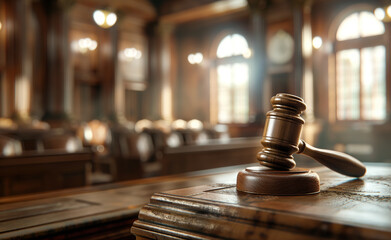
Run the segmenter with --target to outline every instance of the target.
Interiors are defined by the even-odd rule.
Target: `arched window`
[[[217,48],[216,57],[216,78],[215,91],[211,92],[216,95],[215,107],[211,109],[216,109],[217,116],[215,117],[219,123],[247,123],[249,119],[249,65],[247,60],[251,54],[247,41],[241,34],[232,34],[224,37],[220,42]]]
[[[339,25],[335,35],[336,67],[336,81],[335,85],[336,91],[336,120],[384,120],[386,117],[386,51],[384,39],[385,29],[383,23],[376,19],[373,13],[366,11],[361,11],[348,15]]]

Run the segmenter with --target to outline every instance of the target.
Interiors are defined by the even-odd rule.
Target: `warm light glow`
[[[199,131],[203,129],[203,124],[200,120],[196,119],[194,119],[190,120],[187,124],[187,127],[190,129]]]
[[[187,122],[185,120],[181,119],[176,119],[178,120],[173,121],[171,127],[172,125],[172,128],[176,130],[181,129],[186,129],[187,127]]]
[[[106,21],[109,26],[113,26],[116,22],[117,21],[117,17],[116,14],[112,13],[111,13],[107,15]]]
[[[137,60],[142,58],[142,52],[139,50],[135,48],[126,48],[119,53],[120,58],[127,61],[131,61],[135,59]]]
[[[76,41],[74,41],[71,43],[71,47],[74,52],[86,53],[86,52],[90,51],[94,51],[97,47],[97,41],[93,40],[89,38],[83,38]]]
[[[203,58],[203,57],[202,53],[197,52],[199,53],[189,54],[188,56],[188,60],[190,64],[200,64],[202,62]]]
[[[104,10],[95,10],[93,14],[93,18],[96,24],[103,28],[108,28],[112,26],[116,23],[117,19],[117,17],[115,13]]]
[[[312,41],[312,44],[315,49],[318,49],[322,46],[323,42],[321,37],[317,36],[315,36]]]
[[[386,10],[388,17],[391,18],[391,5],[389,5]]]
[[[28,113],[30,105],[30,101],[31,85],[30,81],[27,77],[23,76],[24,77],[17,78],[15,82],[15,106],[18,113],[23,116],[28,116]]]
[[[0,31],[2,28],[2,23],[0,21]]]
[[[383,8],[376,8],[374,11],[374,13],[375,17],[379,20],[383,20],[385,17],[385,12]]]
[[[252,52],[251,49],[247,48],[243,53],[243,57],[247,59],[248,59],[252,56]]]

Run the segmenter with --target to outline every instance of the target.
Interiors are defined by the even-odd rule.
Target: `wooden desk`
[[[193,239],[391,239],[391,164],[368,164],[367,174],[361,179],[354,179],[342,176],[323,167],[314,170],[320,174],[321,182],[321,190],[319,194],[303,196],[270,196],[254,195],[237,192],[235,185],[222,182],[214,184],[157,193],[152,196],[150,203],[142,208],[139,215],[139,220],[135,222],[131,230],[139,239],[176,239],[180,238]]]
[[[87,187],[30,195],[6,197],[0,198],[0,239],[7,239],[11,238],[22,239],[117,239],[133,239],[129,229],[136,218],[141,207],[148,203],[151,196],[155,192],[220,182],[234,183],[238,171],[250,165],[236,166],[195,172],[172,176],[135,180],[104,185]]]

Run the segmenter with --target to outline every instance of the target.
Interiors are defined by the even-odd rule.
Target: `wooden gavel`
[[[366,168],[359,160],[347,154],[335,151],[315,148],[300,139],[301,134],[304,123],[304,119],[300,115],[306,108],[304,101],[299,97],[290,94],[280,93],[275,96],[270,100],[274,110],[268,112],[265,126],[261,142],[264,147],[262,151],[257,154],[257,158],[260,162],[260,164],[274,169],[287,170],[293,169],[296,165],[292,155],[294,153],[299,153],[311,157],[332,170],[347,176],[356,177],[362,177],[366,172]]]

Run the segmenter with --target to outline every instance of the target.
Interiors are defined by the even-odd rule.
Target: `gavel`
[[[345,153],[329,150],[319,149],[312,146],[300,139],[301,134],[305,121],[300,115],[307,108],[302,98],[291,94],[281,93],[271,98],[271,102],[273,109],[267,113],[265,126],[261,142],[264,147],[262,151],[257,154],[257,158],[261,165],[280,170],[288,170],[293,169],[296,165],[292,155],[294,153],[304,154],[316,160],[327,167],[341,174],[352,177],[362,177],[366,172],[366,168],[359,160]]]
[[[299,115],[307,108],[302,98],[284,92],[272,97],[271,102],[273,109],[267,113],[266,121],[261,143],[265,147],[257,154],[257,158],[262,166],[258,166],[248,167],[238,173],[237,180],[236,189],[241,192],[255,194],[278,195],[300,195],[315,194],[320,192],[320,180],[318,174],[309,169],[297,168],[292,154],[297,153],[308,155],[322,164],[339,173],[352,177],[360,177],[364,175],[366,171],[365,166],[357,159],[347,154],[340,152],[315,148],[300,139],[305,120]]]

